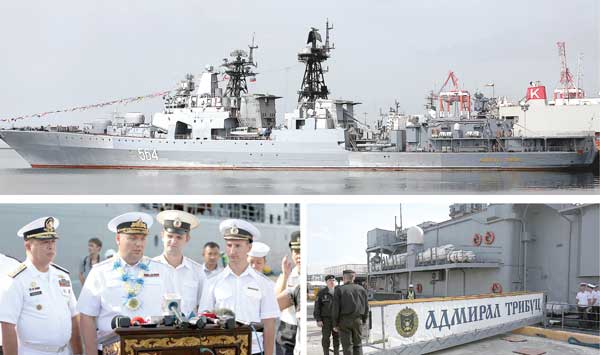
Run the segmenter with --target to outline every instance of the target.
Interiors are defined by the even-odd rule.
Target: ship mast
[[[298,60],[306,65],[301,87],[298,93],[298,103],[306,104],[309,108],[314,108],[314,104],[317,99],[327,99],[329,92],[324,79],[324,72],[321,64],[326,61],[330,56],[330,51],[334,49],[334,45],[330,46],[330,40],[329,31],[333,29],[333,25],[331,28],[327,19],[326,26],[326,34],[325,45],[321,44],[322,40],[318,29],[313,27],[309,32],[307,42],[308,46],[298,54]]]
[[[257,64],[253,59],[253,51],[259,47],[254,44],[254,34],[252,40],[252,44],[248,46],[249,48],[249,55],[246,51],[238,49],[233,51],[230,55],[232,58],[231,62],[224,58],[224,62],[221,66],[225,68],[225,73],[230,77],[225,92],[225,96],[232,97],[241,97],[242,94],[247,94],[248,92],[246,77],[254,77],[257,73],[253,72],[253,67],[256,68]]]

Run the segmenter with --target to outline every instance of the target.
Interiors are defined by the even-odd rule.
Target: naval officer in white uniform
[[[0,253],[0,275],[5,276],[9,273],[15,270],[18,265],[22,263],[17,259],[13,257]]]
[[[264,329],[263,334],[257,333],[252,334],[252,354],[263,353],[267,355],[272,355],[274,347],[275,325],[276,319],[279,315],[279,310],[275,296],[273,286],[264,276],[259,274],[251,268],[247,260],[247,256],[251,249],[253,240],[260,238],[260,233],[255,226],[246,221],[237,219],[227,219],[220,224],[220,230],[224,237],[226,244],[226,253],[229,258],[229,265],[220,273],[207,281],[200,304],[200,311],[212,311],[218,308],[224,308],[232,310],[235,314],[236,319],[245,323],[256,322],[262,322]]]
[[[111,258],[95,265],[90,272],[80,295],[78,303],[78,309],[81,315],[81,331],[84,341],[86,354],[91,355],[98,349],[97,338],[111,332],[111,321],[115,315],[122,315],[132,318],[138,316],[145,318],[162,315],[163,296],[174,291],[172,281],[168,279],[169,270],[165,265],[152,260],[144,255],[147,234],[153,220],[150,215],[138,212],[130,212],[116,217],[109,222],[108,229],[116,234],[116,242],[118,246],[118,253]]]
[[[199,302],[202,294],[202,290],[206,277],[201,264],[200,264],[183,255],[184,250],[190,239],[190,231],[199,225],[198,219],[193,215],[186,212],[175,210],[167,210],[159,213],[156,217],[157,221],[163,226],[162,237],[164,249],[163,254],[152,259],[167,266],[170,272],[169,276],[173,281],[177,293],[181,298],[182,303],[181,310],[186,317],[189,317],[191,313],[197,314]]]
[[[0,253],[0,293],[4,290],[9,283],[7,274],[13,271],[18,267],[21,262],[17,259],[7,255]],[[3,353],[2,348],[2,341],[1,330],[0,332],[0,355],[4,354]]]
[[[66,269],[52,263],[56,255],[56,241],[58,237],[55,230],[59,224],[59,220],[53,217],[44,217],[35,220],[19,230],[17,234],[24,239],[27,259],[8,275],[8,281],[0,295],[0,319],[4,341],[3,352],[8,355],[25,355],[70,354],[68,347],[70,342],[73,354],[82,354],[82,349],[79,334],[78,318],[76,310],[76,300],[71,285],[69,273]]]

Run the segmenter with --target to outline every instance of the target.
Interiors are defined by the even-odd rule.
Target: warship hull
[[[266,140],[215,140],[163,139],[123,137],[77,133],[6,130],[0,133],[0,137],[34,168],[125,169],[222,170],[379,170],[444,169],[541,170],[591,169],[597,154],[592,137],[585,141],[577,151],[516,152],[362,152],[346,150],[341,141],[315,141],[311,142]]]

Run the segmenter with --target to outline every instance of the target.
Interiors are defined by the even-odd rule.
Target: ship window
[[[273,224],[273,216],[274,215],[270,214],[269,219],[269,223],[272,224]]]

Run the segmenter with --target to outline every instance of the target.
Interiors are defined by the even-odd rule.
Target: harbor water
[[[154,194],[158,195],[199,194],[222,195],[256,195],[269,194],[273,195],[344,194],[464,194],[475,193],[500,194],[600,194],[600,178],[590,172],[503,171],[396,171],[392,172],[372,171],[191,171],[115,170],[45,169],[32,169],[12,148],[0,149],[0,194],[127,194],[131,195]]]

